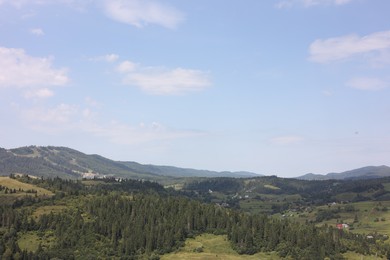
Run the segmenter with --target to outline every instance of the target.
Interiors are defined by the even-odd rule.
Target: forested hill
[[[230,243],[232,249],[239,254],[252,255],[264,252],[276,252],[280,259],[345,259],[342,255],[351,252],[362,255],[375,255],[381,258],[390,256],[390,247],[385,241],[387,237],[376,234],[374,239],[326,225],[317,226],[313,223],[300,223],[292,219],[261,214],[249,214],[238,210],[226,208],[220,204],[206,203],[192,199],[173,189],[165,189],[158,183],[138,180],[117,180],[113,178],[85,180],[37,179],[26,176],[2,177],[0,189],[0,259],[152,259],[159,259],[169,252],[176,251],[184,246],[186,239],[206,233],[222,236]],[[202,259],[203,247],[197,247],[197,259]],[[221,259],[216,255],[214,259]],[[259,257],[250,259],[263,259]]]
[[[345,179],[370,179],[386,177],[390,177],[390,167],[383,165],[381,166],[369,166],[360,168],[339,173],[329,173],[325,175],[318,174],[314,174],[310,173],[299,177],[297,177],[297,179],[308,180],[325,180],[334,179],[338,180]]]
[[[134,162],[120,162],[123,164],[134,170],[141,172],[146,172],[153,173],[159,175],[181,177],[233,177],[237,178],[244,177],[242,178],[251,177],[258,177],[264,175],[256,174],[251,172],[243,171],[235,172],[225,171],[219,172],[207,170],[202,170],[186,168],[182,168],[171,166],[166,166],[146,165]]]
[[[67,179],[75,179],[85,177],[101,177],[105,176],[127,178],[142,179],[158,181],[162,181],[179,177],[217,177],[221,176],[238,177],[244,177],[259,176],[255,174],[247,172],[219,172],[189,169],[185,169],[176,167],[165,166],[145,165],[134,162],[122,162],[110,160],[99,155],[88,155],[70,148],[49,146],[48,147],[30,146],[6,150],[0,147],[0,175],[7,176],[11,174],[25,174],[43,177],[59,177]]]

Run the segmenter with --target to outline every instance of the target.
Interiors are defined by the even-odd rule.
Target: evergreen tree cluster
[[[107,179],[100,185],[86,186],[77,181],[66,181],[57,178],[49,180],[29,180],[51,189],[55,187],[61,190],[63,196],[54,196],[50,199],[41,200],[37,198],[24,199],[11,205],[0,205],[0,259],[50,259],[54,258],[69,259],[135,259],[147,256],[156,256],[173,251],[184,245],[185,239],[203,233],[225,234],[236,251],[241,254],[253,254],[260,252],[277,251],[281,257],[289,257],[295,259],[342,259],[341,253],[350,250],[365,254],[387,255],[390,251],[388,246],[370,239],[326,226],[318,228],[312,224],[299,224],[291,220],[272,217],[260,214],[250,214],[212,204],[208,204],[164,191],[160,185],[151,182]],[[17,241],[18,235],[26,232],[34,232],[39,235],[53,234],[54,238],[50,246],[40,244],[36,252],[28,252],[19,248]],[[36,219],[32,216],[33,208],[25,205],[45,205],[69,198],[78,204],[63,211],[41,215]]]

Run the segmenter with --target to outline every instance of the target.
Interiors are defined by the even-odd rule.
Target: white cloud
[[[40,5],[52,3],[59,2],[64,2],[67,0],[51,0],[53,1],[47,0],[0,0],[0,6],[3,5],[11,5],[17,8],[22,8],[23,6],[30,5]]]
[[[96,0],[0,0],[0,6],[6,4],[11,5],[17,8],[21,8],[28,5],[38,5],[57,4],[63,4],[68,5],[81,10],[92,3],[98,1]]]
[[[351,2],[354,0],[302,0],[303,5],[307,7],[309,6],[320,5],[343,5]]]
[[[334,0],[335,4],[340,5],[346,4],[353,1],[354,0]]]
[[[115,62],[119,57],[118,55],[114,54],[108,54],[110,55],[105,55],[105,61],[110,62]]]
[[[370,91],[380,90],[386,88],[390,86],[390,83],[378,78],[362,77],[358,77],[350,80],[346,83],[347,86],[358,89],[363,90],[372,90]]]
[[[176,8],[155,0],[0,0],[0,6],[7,4],[20,9],[29,5],[41,5],[58,4],[65,5],[74,9],[82,11],[91,6],[97,6],[102,8],[104,13],[110,18],[116,21],[132,25],[141,28],[151,24],[162,26],[171,29],[176,28],[184,19],[184,14]]]
[[[133,72],[137,68],[137,64],[134,63],[129,61],[125,61],[121,63],[117,68],[118,71],[122,73]]]
[[[289,8],[293,6],[293,1],[281,1],[275,4],[275,6],[276,8],[280,9]]]
[[[48,98],[53,96],[54,94],[55,93],[51,90],[47,88],[41,88],[43,89],[32,90],[26,91],[25,94],[25,98],[29,99],[36,98]]]
[[[23,5],[29,2],[26,1],[28,0],[0,0],[0,6],[2,5],[9,4],[19,8]]]
[[[276,137],[271,139],[271,143],[278,145],[288,145],[295,144],[299,143],[303,141],[303,138],[299,136],[287,135],[289,136],[282,136]]]
[[[183,130],[172,129],[156,122],[150,123],[140,123],[136,125],[125,124],[117,121],[105,122],[98,122],[99,114],[91,107],[82,107],[75,105],[65,104],[61,104],[52,108],[42,107],[35,107],[23,110],[17,106],[13,106],[21,113],[23,122],[32,130],[52,135],[67,134],[75,132],[79,132],[99,138],[106,139],[113,143],[124,145],[134,145],[173,140],[196,136],[204,135],[203,131]]]
[[[147,71],[136,73],[132,73],[127,75],[124,81],[127,84],[138,86],[146,92],[151,94],[160,95],[171,95],[184,94],[190,92],[203,90],[203,89],[211,84],[208,78],[208,74],[201,71],[188,69],[176,68],[176,69],[164,71]]]
[[[154,24],[162,26],[171,29],[176,28],[179,23],[184,19],[184,15],[181,12],[174,8],[160,3],[155,1],[149,0],[104,0],[104,8],[107,15],[111,18],[117,21],[135,26],[140,28],[145,26],[149,24]]]
[[[147,93],[155,95],[178,95],[201,90],[211,85],[211,82],[209,78],[209,73],[198,70],[178,68],[171,69],[152,67],[142,67],[129,61],[125,61],[119,65],[117,69],[125,75],[123,82],[124,84],[129,85],[137,86]]]
[[[155,122],[148,124],[141,123],[138,125],[128,125],[113,121],[108,124],[102,125],[97,125],[97,124],[85,126],[84,130],[93,134],[96,136],[108,138],[111,142],[120,144],[131,145],[153,142],[159,141],[179,139],[189,137],[201,135],[202,133],[196,131],[176,130],[170,129],[160,124]]]
[[[79,108],[74,105],[65,104],[61,104],[53,108],[45,108],[37,107],[22,111],[22,115],[24,119],[32,124],[33,128],[38,129],[49,130],[56,129],[57,131],[62,130],[68,129],[68,128],[73,126],[74,119],[78,116],[79,112]]]
[[[69,80],[66,69],[56,69],[52,68],[52,58],[40,58],[27,55],[23,49],[19,49],[0,47],[0,88],[9,87],[29,87],[56,86],[65,85]]]
[[[275,5],[275,6],[280,9],[285,8],[289,8],[295,6],[295,5],[307,7],[322,5],[343,5],[351,2],[355,0],[284,0],[279,2]]]
[[[30,33],[36,36],[43,36],[45,34],[43,30],[44,29],[38,28],[32,28],[34,29],[30,29]]]
[[[92,61],[103,61],[111,63],[117,61],[119,58],[120,57],[116,54],[109,54],[105,55],[96,57],[89,59]]]
[[[309,50],[310,55],[309,60],[320,63],[325,63],[335,61],[345,60],[358,55],[366,54],[371,55],[370,59],[377,59],[381,60],[382,55],[390,50],[390,31],[383,31],[374,33],[361,37],[357,35],[349,35],[321,40],[323,39],[318,39],[311,44]]]
[[[99,103],[95,100],[92,98],[88,96],[85,98],[85,102],[88,106],[95,107],[99,106]]]

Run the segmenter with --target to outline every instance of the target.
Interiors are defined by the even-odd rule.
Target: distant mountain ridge
[[[41,177],[59,177],[69,179],[101,177],[106,176],[125,178],[141,179],[159,181],[173,180],[178,178],[191,177],[229,177],[240,178],[259,177],[264,175],[243,171],[234,172],[226,171],[219,172],[215,171],[193,169],[170,166],[162,166],[147,164],[142,164],[130,161],[115,161],[96,154],[88,155],[76,150],[70,148],[50,146],[45,147],[35,146],[29,146],[11,149],[6,149],[0,148],[0,176],[7,176],[11,174],[27,174]],[[370,179],[390,176],[390,167],[383,165],[381,166],[369,166],[339,173],[329,173],[325,175],[309,173],[295,178],[303,180],[323,180],[334,179],[338,180],[347,179]]]
[[[88,178],[108,176],[124,178],[144,179],[148,180],[159,181],[169,178],[192,177],[249,177],[262,176],[257,174],[249,172],[221,172],[191,169],[168,166],[145,165],[134,162],[124,162],[111,160],[96,154],[88,155],[70,148],[50,146],[44,147],[34,146],[6,149],[0,148],[0,175],[21,174],[27,174],[41,177],[59,177],[69,179],[74,179],[86,177]]]
[[[297,177],[297,179],[308,180],[325,180],[334,179],[338,180],[353,179],[371,179],[376,178],[389,177],[390,175],[390,167],[386,166],[387,165],[384,165],[380,166],[369,166],[360,168],[339,173],[329,173],[325,175],[309,173],[302,176]]]
[[[146,164],[142,164],[134,162],[119,162],[125,165],[132,169],[135,169],[142,172],[150,172],[159,175],[177,177],[258,177],[263,175],[252,173],[253,172],[241,171],[235,172],[225,171],[219,172],[207,170],[202,170],[187,168],[181,168],[173,166],[161,166]]]

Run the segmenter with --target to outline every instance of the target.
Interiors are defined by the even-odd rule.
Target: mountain
[[[258,177],[262,175],[244,171],[235,172],[225,171],[220,172],[205,170],[201,170],[186,168],[182,168],[171,166],[166,166],[146,165],[134,162],[120,162],[124,165],[134,170],[141,172],[146,172],[155,174],[159,175],[177,177],[237,177],[241,178],[252,177]]]
[[[308,180],[322,180],[335,179],[339,180],[344,179],[369,179],[385,177],[390,177],[390,167],[383,165],[381,166],[369,166],[356,169],[339,173],[329,173],[325,175],[315,174],[311,173],[298,177],[297,178],[297,179]]]
[[[134,162],[123,162],[111,160],[96,154],[88,155],[70,148],[49,146],[48,147],[31,146],[12,149],[6,149],[0,148],[0,175],[6,176],[12,174],[25,174],[46,177],[59,177],[69,179],[75,179],[84,177],[88,178],[108,176],[114,177],[125,178],[141,179],[157,181],[163,181],[183,177],[220,177],[224,176],[235,177],[247,177],[260,176],[254,173],[244,172],[219,172],[203,170],[187,169],[169,166],[165,166],[145,165]]]

